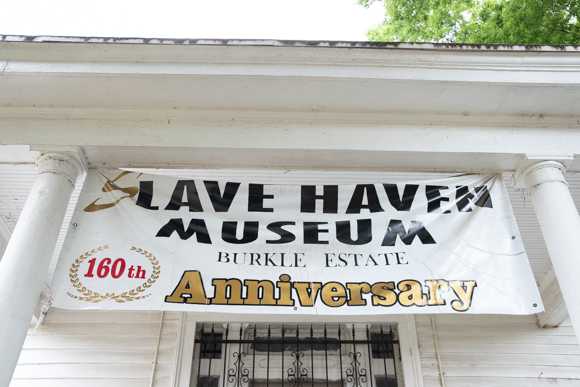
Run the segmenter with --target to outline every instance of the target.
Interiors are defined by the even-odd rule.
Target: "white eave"
[[[91,166],[154,166],[330,169],[411,170],[442,172],[513,171],[524,153],[566,157],[580,154],[580,47],[534,46],[499,46],[408,43],[155,39],[0,36],[0,145],[30,145],[36,149],[53,146],[82,147]],[[571,163],[570,171],[580,171],[580,161]]]

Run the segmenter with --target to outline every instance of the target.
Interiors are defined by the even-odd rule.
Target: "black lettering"
[[[237,226],[238,222],[234,221],[224,221],[222,228],[222,238],[225,242],[235,244],[246,244],[252,242],[256,240],[258,236],[259,222],[253,221],[244,222],[243,236],[242,239],[237,239],[236,234]]]
[[[178,181],[172,195],[170,202],[166,207],[165,210],[173,210],[177,211],[184,206],[188,206],[190,212],[203,212],[202,206],[199,198],[197,189],[193,180],[178,180]],[[183,201],[184,191],[186,192],[187,197],[187,201]]]
[[[345,253],[340,253],[338,256],[339,261],[343,263],[344,265],[340,266],[342,265],[338,264],[337,267],[344,267],[348,266],[348,263],[344,257],[348,255]]]
[[[382,212],[384,211],[380,204],[375,186],[371,184],[366,185],[358,185],[356,186],[346,211],[347,214],[352,213],[360,213],[362,209],[368,209],[371,213],[376,212]],[[367,198],[367,204],[362,204],[365,193]]]
[[[359,266],[358,262],[358,258],[364,256],[361,254],[348,254],[349,257],[352,256],[354,261],[354,266]]]
[[[369,261],[373,261],[371,262],[375,265],[373,266],[378,266],[378,264],[375,259],[374,259],[372,255],[369,254],[366,262],[365,266],[369,266]]]
[[[443,197],[441,195],[440,190],[447,189],[449,188],[445,186],[431,186],[427,185],[426,188],[426,196],[428,203],[428,213],[452,213],[448,210],[444,211],[440,208],[442,201],[449,201],[449,198]]]
[[[303,264],[302,259],[305,254],[303,253],[294,253],[294,267],[306,267],[306,266],[305,262],[302,266],[299,264]]]
[[[228,211],[237,192],[241,183],[227,182],[225,186],[223,195],[221,194],[218,182],[216,181],[203,181],[215,212],[226,212]]]
[[[182,240],[186,240],[195,234],[198,243],[211,244],[211,240],[204,219],[192,219],[186,231],[184,228],[183,220],[179,218],[177,219],[171,219],[167,224],[162,227],[156,235],[156,237],[170,237],[175,230]]]
[[[238,265],[245,264],[246,260],[246,253],[243,253],[243,261],[241,263],[237,261],[238,253],[233,253],[234,257],[233,258],[233,262]],[[240,255],[241,257],[241,254]]]
[[[249,184],[248,210],[248,212],[274,212],[273,208],[264,208],[264,199],[273,199],[274,195],[268,195],[264,194],[264,184]]]
[[[473,210],[472,206],[475,205],[481,207],[493,208],[491,198],[487,186],[478,187],[474,187],[475,195],[470,192],[468,186],[456,186],[456,201],[457,207],[459,212],[470,212]]]
[[[137,199],[136,204],[137,205],[149,210],[157,210],[160,208],[157,206],[151,206],[153,193],[153,181],[140,181],[140,185],[139,192]]]
[[[372,224],[371,219],[357,219],[357,239],[352,241],[351,234],[351,221],[340,221],[336,222],[336,234],[337,240],[344,244],[353,245],[363,245],[371,242],[372,238]]]
[[[285,253],[280,253],[280,266],[283,267],[292,267],[292,264],[289,265],[291,266],[286,266],[284,262],[285,258]]]
[[[380,255],[378,256],[383,255],[385,259],[385,265],[390,265],[389,260],[389,255],[393,255],[393,253],[384,253],[382,254],[378,254]]]
[[[323,195],[316,195],[316,186],[312,185],[306,185],[301,187],[301,206],[300,211],[303,213],[315,213],[316,204],[316,200],[322,200],[323,204],[323,213],[338,213],[338,185],[323,185]]]
[[[218,258],[218,262],[228,263],[230,261],[229,256],[230,255],[226,252],[217,252],[219,253]],[[226,260],[224,261],[222,261],[222,258]]]
[[[250,253],[250,265],[254,265],[254,260],[258,266],[261,266],[260,259],[260,254],[258,253]],[[256,256],[254,259],[254,254]]]
[[[400,197],[397,186],[396,184],[383,184],[384,188],[389,200],[390,204],[398,211],[410,211],[413,202],[417,191],[420,185],[409,184],[405,185],[402,200]]]
[[[398,266],[399,265],[403,264],[404,265],[408,264],[408,260],[407,262],[405,255],[407,254],[404,252],[396,252],[395,255],[397,262]]]
[[[336,267],[337,265],[335,264],[334,266],[330,266],[330,263],[332,263],[332,258],[336,255],[333,253],[324,253],[326,258],[326,266],[324,267]]]
[[[434,244],[436,243],[429,232],[425,228],[422,222],[418,221],[411,221],[410,224],[409,231],[406,232],[401,220],[392,219],[389,224],[381,246],[395,246],[397,234],[405,245],[410,245],[413,241],[416,235],[423,244]]]
[[[304,222],[304,244],[328,244],[328,241],[323,241],[319,240],[319,233],[328,233],[328,229],[319,229],[319,225],[328,224],[327,222]]]
[[[272,258],[277,254],[275,253],[265,253],[265,266],[269,266],[269,264],[272,266],[276,267],[277,266],[272,260]]]
[[[282,226],[295,225],[295,222],[284,221],[276,222],[268,224],[267,229],[279,235],[281,238],[274,240],[266,240],[266,244],[283,244],[293,242],[296,238],[294,234],[282,228],[284,227]]]

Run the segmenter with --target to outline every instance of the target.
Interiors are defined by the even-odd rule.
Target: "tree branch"
[[[575,33],[573,32],[560,29],[543,25],[544,24],[540,24],[540,26],[553,30],[562,32],[575,35],[580,36],[580,34]]]

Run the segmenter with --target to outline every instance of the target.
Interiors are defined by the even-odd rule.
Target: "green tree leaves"
[[[573,45],[580,44],[580,1],[576,0],[384,0],[386,13],[383,23],[370,29],[367,34],[370,40],[379,41],[444,42],[451,43],[543,44],[560,45]],[[377,0],[357,0],[358,4],[367,7]]]

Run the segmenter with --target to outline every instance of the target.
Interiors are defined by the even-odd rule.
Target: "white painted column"
[[[61,154],[45,154],[38,159],[39,171],[8,245],[0,265],[0,387],[8,387],[18,360],[42,287],[45,275],[53,253],[71,195],[76,181],[82,170],[81,164],[69,157]]]
[[[542,161],[527,166],[521,173],[521,178],[530,195],[542,232],[562,293],[564,300],[576,334],[580,341],[580,217],[576,208],[564,177],[565,167],[559,161]]]

